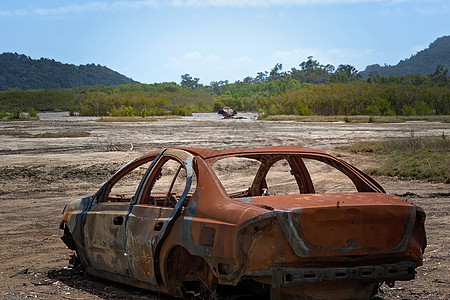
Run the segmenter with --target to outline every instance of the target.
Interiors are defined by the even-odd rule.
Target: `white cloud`
[[[151,8],[158,7],[159,5],[159,1],[157,0],[145,0],[143,1],[121,1],[115,2],[111,4],[111,8],[118,10],[127,9],[134,9],[136,10],[150,7]]]
[[[0,10],[0,16],[8,17],[9,16],[52,16],[83,13],[90,12],[99,12],[123,10],[136,10],[151,7],[158,7],[160,2],[157,0],[148,0],[144,1],[118,1],[110,3],[103,1],[95,1],[84,4],[73,4],[51,8],[20,9],[12,10]]]
[[[197,52],[193,52],[191,53],[187,53],[180,59],[174,57],[170,57],[168,58],[169,62],[167,63],[175,65],[192,64],[198,65],[199,64],[207,64],[211,63],[220,62],[220,58],[219,57],[215,55],[203,56],[201,53]]]
[[[170,6],[181,7],[266,7],[289,6],[301,6],[322,5],[345,4],[370,3],[368,2],[384,2],[391,3],[399,0],[174,0],[170,2]],[[403,0],[406,1],[411,1],[409,0]]]
[[[434,5],[434,6],[421,7],[421,6],[416,7],[415,9],[420,15],[429,17],[432,16],[439,16],[447,14],[450,12],[450,5],[444,5],[446,4],[439,6]]]
[[[75,3],[68,5],[51,8],[19,9],[13,10],[0,10],[0,17],[21,16],[51,16],[59,15],[76,14],[88,12],[101,12],[123,10],[137,10],[146,8],[165,7],[234,7],[238,8],[243,7],[280,7],[303,6],[328,5],[358,4],[379,2],[377,3],[395,4],[401,2],[410,2],[415,0],[169,0],[141,0],[137,1],[117,1],[113,2],[103,1],[95,1],[84,4],[77,4]],[[426,13],[433,8],[422,8],[423,13]]]
[[[210,66],[210,63],[221,64],[221,60],[218,56],[214,55],[204,56],[198,52],[194,52],[190,53],[187,53],[183,56],[181,58],[171,57],[168,58],[168,62],[166,63],[166,67],[171,68],[171,67],[187,69],[192,68],[197,70],[202,68],[206,66]]]
[[[187,60],[200,60],[204,57],[198,52],[194,52],[192,53],[188,53],[184,55],[184,59]]]
[[[108,8],[108,4],[103,2],[93,2],[82,5],[74,4],[52,8],[23,9],[19,9],[10,11],[1,11],[1,15],[7,15],[12,16],[10,15],[21,16],[31,16],[36,15],[34,16],[57,15],[63,15],[73,13],[79,13],[95,11],[103,11]]]

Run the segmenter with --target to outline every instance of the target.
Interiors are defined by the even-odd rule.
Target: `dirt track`
[[[149,298],[161,299],[158,295],[86,276],[66,267],[70,252],[59,239],[61,233],[58,227],[62,209],[70,200],[92,194],[116,170],[126,162],[146,151],[159,148],[175,146],[189,146],[215,148],[242,148],[284,145],[304,145],[332,152],[334,147],[362,140],[380,139],[390,137],[409,137],[412,129],[415,136],[440,136],[443,132],[450,137],[450,124],[423,122],[413,122],[397,124],[307,123],[285,122],[263,122],[252,120],[190,120],[176,119],[144,123],[102,123],[86,120],[74,121],[0,122],[0,130],[13,130],[32,134],[48,132],[87,131],[92,136],[84,138],[22,138],[0,135],[0,254],[0,299],[145,299]],[[421,205],[427,213],[426,226],[429,244],[425,254],[424,266],[418,268],[417,280],[397,283],[393,289],[383,286],[379,299],[450,299],[450,293],[450,224],[450,185],[399,181],[387,178],[375,178],[384,186],[388,193],[403,195],[412,202]],[[363,157],[333,152],[361,169],[375,165],[379,162]]]

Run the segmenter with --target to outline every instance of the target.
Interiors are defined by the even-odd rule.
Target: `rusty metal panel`
[[[126,245],[128,261],[129,263],[130,273],[134,279],[152,284],[157,284],[154,269],[154,259],[151,245],[153,238],[160,233],[163,223],[166,222],[170,215],[172,209],[165,207],[161,207],[150,205],[134,205],[132,210],[129,216],[126,228]]]
[[[91,267],[125,276],[129,275],[128,260],[126,256],[125,233],[125,216],[127,213],[129,204],[125,203],[104,203],[95,206],[87,215],[86,222],[84,229],[84,243],[87,250],[86,253]]]
[[[64,240],[69,247],[75,248],[83,264],[91,274],[180,297],[188,290],[202,295],[221,285],[239,287],[244,286],[256,293],[277,298],[302,296],[313,298],[369,298],[380,281],[413,280],[415,268],[422,264],[422,254],[426,246],[426,237],[424,227],[425,214],[423,210],[398,197],[387,195],[378,183],[351,165],[321,151],[303,147],[285,146],[258,149],[214,150],[191,148],[177,148],[151,152],[125,166],[92,197],[73,202],[65,208],[61,226],[65,233]],[[174,207],[162,207],[144,201],[158,175],[154,170],[168,159],[177,160],[186,171],[186,185]],[[216,161],[228,157],[243,157],[257,160],[261,165],[249,190],[229,196],[211,167]],[[315,159],[334,167],[349,177],[357,189],[357,193],[339,193],[317,194],[302,158]],[[97,203],[120,177],[140,163],[151,159],[155,159],[144,176],[135,195],[129,203]],[[266,172],[280,159],[286,159],[299,187],[300,194],[271,196],[264,192]],[[189,192],[195,175],[196,181],[195,192]]]

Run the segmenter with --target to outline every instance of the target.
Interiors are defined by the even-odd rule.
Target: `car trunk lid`
[[[263,205],[272,207],[277,219],[296,254],[303,257],[337,256],[344,255],[361,255],[385,253],[396,253],[404,251],[407,247],[413,228],[415,213],[415,207],[400,197],[388,195],[381,193],[332,193],[328,194],[309,194],[257,197],[250,198],[249,203],[259,206]]]

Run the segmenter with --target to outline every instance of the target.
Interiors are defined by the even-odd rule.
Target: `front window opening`
[[[303,159],[304,162],[308,170],[315,189],[315,193],[337,193],[354,192],[358,192],[354,184],[350,178],[342,172],[335,168],[321,161],[316,160],[312,159]]]
[[[107,202],[130,202],[131,198],[134,196],[137,189],[145,173],[151,164],[153,162],[151,161],[145,163],[138,166],[130,171],[115,183],[111,188],[106,199]]]
[[[244,197],[248,196],[248,192],[261,164],[258,160],[241,157],[227,157],[229,158],[224,158],[214,163],[212,167],[215,173],[219,179],[228,195],[233,198]]]
[[[295,178],[292,173],[290,165],[286,159],[282,159],[273,164],[270,168],[266,176],[267,190],[268,195],[278,195],[299,194],[299,187]]]
[[[187,182],[187,177],[185,168],[181,163],[172,159],[168,159],[161,167],[157,172],[158,172],[157,178],[152,187],[148,201],[148,204],[173,207],[181,197],[185,189]],[[195,173],[194,171],[192,181],[189,193],[187,197],[191,197],[197,185]]]

